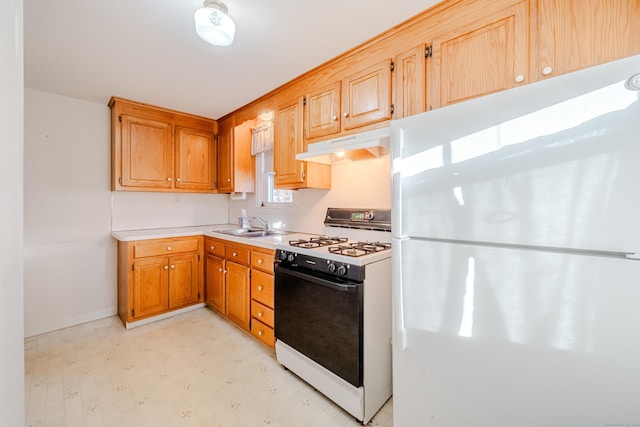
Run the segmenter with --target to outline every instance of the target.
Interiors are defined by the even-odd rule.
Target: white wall
[[[108,106],[30,89],[25,89],[24,178],[24,305],[25,335],[30,336],[115,314],[117,305],[116,242],[111,236],[111,231],[227,223],[229,198],[225,195],[213,195],[122,192],[110,193],[110,116]]]
[[[0,210],[0,389],[0,426],[23,426],[25,418],[24,407],[24,340],[23,317],[23,208],[23,15],[23,0],[9,0],[0,2],[0,95],[0,168],[0,194],[2,198],[2,206]]]
[[[245,201],[229,201],[229,222],[236,223],[243,207],[247,210],[248,215],[262,217],[270,221],[284,221],[287,230],[324,234],[323,223],[327,207],[391,209],[391,188],[390,159],[388,155],[378,159],[368,160],[332,165],[332,190],[304,189],[296,192],[297,202],[297,208],[256,208],[254,195],[249,195]]]
[[[110,196],[110,149],[109,108],[104,105],[33,90],[25,89],[24,231],[25,303],[25,335],[29,336],[107,316],[116,313],[116,243],[111,239]]]

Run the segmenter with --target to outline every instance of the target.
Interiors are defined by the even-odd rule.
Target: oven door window
[[[308,274],[282,267],[277,265],[275,276],[275,334],[277,338],[356,387],[362,386],[362,312],[363,308],[362,297],[362,284],[312,274]]]

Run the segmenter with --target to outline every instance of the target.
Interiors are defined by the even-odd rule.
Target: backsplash
[[[227,194],[174,193],[125,192],[111,192],[112,228],[115,231],[142,229],[179,227],[215,224],[226,224],[228,220],[229,203]]]

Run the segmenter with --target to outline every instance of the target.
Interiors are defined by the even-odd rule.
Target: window
[[[275,172],[273,171],[274,165],[274,157],[273,150],[269,150],[256,155],[256,205],[262,207],[289,207],[294,206],[294,196],[295,192],[291,190],[276,189],[274,183]]]

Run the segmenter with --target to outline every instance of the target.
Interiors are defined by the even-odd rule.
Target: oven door
[[[337,277],[332,277],[316,272],[277,264],[275,268],[275,335],[277,339],[288,345],[356,387],[362,386],[363,381],[362,366],[363,354],[362,350],[363,334],[362,328],[363,294],[362,283],[343,280]]]

